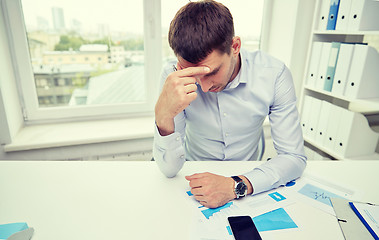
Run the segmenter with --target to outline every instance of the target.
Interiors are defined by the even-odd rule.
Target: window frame
[[[40,108],[38,104],[38,98],[32,66],[22,8],[21,0],[2,0],[3,12],[10,48],[13,69],[15,76],[24,119],[25,122],[44,122],[48,121],[53,122],[71,119],[105,118],[118,117],[121,115],[130,116],[141,116],[152,115],[154,107],[158,94],[158,88],[162,63],[161,42],[161,0],[143,0],[144,38],[144,57],[145,61],[144,65],[145,87],[146,98],[144,102],[100,105],[89,105],[70,107],[66,107]]]

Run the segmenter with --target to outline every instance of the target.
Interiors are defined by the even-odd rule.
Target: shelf
[[[344,96],[341,91],[338,95],[334,92],[326,91],[321,87],[308,86],[306,83],[310,66],[313,74],[322,68],[325,74],[327,66],[325,65],[337,64],[337,59],[333,58],[336,62],[331,62],[332,57],[339,53],[329,51],[329,60],[326,51],[322,52],[318,45],[313,49],[313,43],[331,43],[335,42],[346,43],[367,43],[377,49],[376,41],[379,36],[379,31],[376,18],[377,14],[376,6],[365,9],[371,14],[362,14],[366,18],[361,18],[359,22],[355,22],[351,25],[345,21],[339,26],[341,30],[317,30],[320,29],[326,29],[327,22],[321,20],[320,16],[328,16],[328,5],[325,5],[323,0],[316,1],[313,23],[308,50],[307,59],[301,95],[302,103],[301,115],[304,116],[304,123],[307,122],[312,128],[307,128],[308,130],[304,136],[305,143],[310,146],[338,160],[372,160],[370,159],[379,160],[379,153],[373,152],[378,150],[378,143],[371,140],[379,137],[377,130],[371,131],[374,126],[367,126],[366,121],[376,124],[379,113],[379,96],[373,93],[377,86],[364,88],[369,92],[366,94],[359,94],[359,98],[354,97],[354,95]],[[340,128],[337,133],[329,134],[336,135],[332,138],[347,140],[342,144],[345,141],[340,140],[340,146],[332,147],[332,143],[322,144],[320,137],[312,137],[309,131],[313,128],[316,129],[317,121],[313,119],[322,116],[322,127],[318,126],[325,131],[326,126],[333,129]],[[341,114],[344,113],[337,121],[332,121],[328,115],[333,115],[333,118],[337,118],[339,108],[333,109],[327,106],[337,106],[349,110],[350,112],[341,109]],[[310,118],[309,116],[312,108],[317,109],[321,109],[320,103],[327,107],[317,115],[315,110]],[[318,60],[316,56],[312,60],[312,50],[317,54]],[[309,96],[318,100],[310,100],[304,96]],[[343,155],[351,156],[360,155],[360,156],[345,158]],[[375,29],[373,30],[351,30],[353,29]],[[323,53],[322,63],[315,63],[321,59]],[[306,104],[309,111],[304,111]],[[371,96],[375,98],[363,98],[367,96]],[[367,153],[374,153],[370,155],[363,155]],[[349,57],[354,53],[349,52]],[[376,68],[366,62],[367,65]],[[321,67],[316,64],[323,64]],[[372,20],[370,16],[375,16]],[[364,68],[364,73],[367,73]],[[333,113],[329,112],[335,110]]]
[[[363,99],[353,99],[340,95],[336,95],[331,92],[314,88],[314,87],[305,86],[304,88],[308,90],[328,96],[339,99],[345,101],[349,103],[348,108],[348,110],[359,113],[366,114],[375,114],[379,113],[379,98]]]
[[[327,154],[339,160],[379,160],[379,153],[375,153],[370,155],[359,156],[348,158],[342,156],[327,148],[326,148],[318,143],[304,136],[304,140],[313,146]]]
[[[314,31],[313,34],[324,35],[379,35],[379,31],[358,31],[354,32],[344,31],[328,30],[320,31],[316,30],[318,31]]]

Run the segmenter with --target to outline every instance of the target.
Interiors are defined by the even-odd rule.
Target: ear
[[[239,36],[235,36],[235,38],[234,36],[232,42],[231,51],[232,55],[237,56],[238,56],[239,53],[241,48],[241,38]]]

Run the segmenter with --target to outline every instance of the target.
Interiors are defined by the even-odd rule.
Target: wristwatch
[[[247,186],[243,180],[240,177],[236,176],[232,176],[235,182],[234,187],[234,191],[237,197],[236,198],[238,199],[246,196],[247,194]]]

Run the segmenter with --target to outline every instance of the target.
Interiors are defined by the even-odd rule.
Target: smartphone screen
[[[236,216],[232,217],[228,217],[228,220],[234,236],[236,240],[261,240],[261,237],[255,226],[255,225],[250,216]]]

